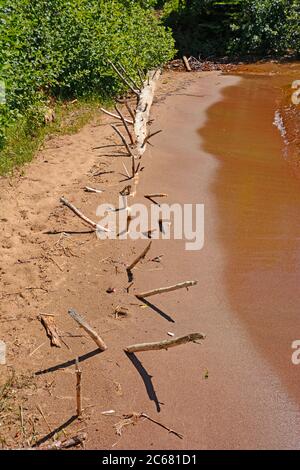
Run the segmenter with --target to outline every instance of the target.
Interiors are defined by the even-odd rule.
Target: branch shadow
[[[52,372],[69,367],[76,364],[76,359],[72,359],[63,363],[58,364],[49,368],[35,372],[34,375],[37,376]],[[78,362],[82,362],[99,354],[103,352],[98,348],[96,349],[78,357]]]
[[[38,447],[53,437],[58,433],[64,429],[71,424],[78,418],[77,415],[73,415],[73,416],[69,418],[66,422],[63,423],[55,429],[42,438],[37,441],[33,446],[33,448]]]
[[[140,361],[134,353],[131,353],[125,352],[128,358],[132,363],[140,375],[144,383],[148,396],[151,401],[154,401],[156,408],[157,412],[161,412],[161,403],[163,406],[163,403],[159,402],[158,398],[155,391],[152,381],[152,376],[148,374],[147,370],[144,367]]]
[[[165,319],[170,322],[175,323],[175,320],[170,316],[163,311],[158,307],[150,302],[144,298],[139,298],[139,300],[152,309],[157,313],[163,317]]]

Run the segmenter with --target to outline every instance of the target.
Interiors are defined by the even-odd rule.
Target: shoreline
[[[54,313],[58,328],[64,333],[81,334],[67,314],[68,308],[74,308],[85,316],[107,343],[109,350],[81,362],[85,414],[82,420],[65,429],[69,436],[84,426],[88,434],[87,449],[182,449],[299,448],[299,436],[290,434],[291,423],[297,419],[297,410],[291,401],[287,411],[285,403],[289,400],[273,372],[253,347],[250,337],[231,310],[223,283],[224,268],[226,257],[216,230],[219,225],[218,203],[213,189],[221,163],[204,149],[197,130],[207,124],[207,112],[220,100],[225,89],[237,84],[241,78],[213,72],[181,74],[164,73],[159,84],[152,113],[155,120],[153,130],[162,128],[164,132],[153,139],[154,147],[148,148],[143,160],[144,170],[141,174],[135,202],[145,202],[144,193],[167,192],[169,203],[204,203],[206,208],[206,236],[204,249],[199,252],[185,252],[183,240],[154,240],[148,257],[134,269],[134,287],[127,294],[128,280],[124,266],[143,250],[146,241],[97,240],[90,234],[65,237],[44,236],[44,231],[51,228],[80,230],[84,228],[79,221],[61,208],[58,201],[62,193],[92,218],[99,203],[116,201],[121,185],[117,173],[123,171],[121,159],[99,157],[92,147],[111,143],[112,134],[107,125],[111,120],[103,116],[99,126],[88,125],[77,135],[54,140],[53,147],[42,151],[34,162],[26,167],[24,177],[5,187],[3,199],[3,238],[5,242],[2,282],[7,292],[21,290],[22,295],[5,298],[2,307],[5,316],[14,311],[18,319],[12,336],[11,323],[4,323],[3,331],[8,344],[8,362],[19,370],[39,371],[93,351],[93,345],[88,338],[64,337],[69,348],[52,349],[36,316],[42,312]],[[37,388],[32,395],[25,389],[26,417],[34,412],[37,403],[41,403],[52,428],[58,427],[74,414],[74,371],[71,367],[35,377],[34,383]],[[128,344],[167,339],[169,330],[177,336],[189,333],[193,330],[205,332],[207,336],[202,345],[192,344],[166,351],[140,353],[130,360],[122,351]],[[125,429],[121,438],[116,436],[113,425],[121,419],[117,416],[135,411],[145,413],[184,435],[183,441],[146,421]],[[157,297],[148,305],[137,300],[133,294],[137,292],[194,278],[200,282],[188,292],[180,291]],[[102,195],[83,193],[82,188],[91,183],[106,190]],[[116,319],[113,312],[118,304],[129,308],[128,317]],[[116,171],[112,177],[92,177],[90,171],[100,169]],[[36,413],[41,437],[49,432],[42,418]],[[48,292],[22,290],[30,285],[47,287]],[[103,416],[100,412],[115,409],[117,415]],[[158,264],[148,260],[162,254],[162,262]],[[17,202],[12,197],[16,190],[20,196]],[[116,292],[109,294],[105,291],[112,286]],[[278,404],[278,390],[282,401]]]

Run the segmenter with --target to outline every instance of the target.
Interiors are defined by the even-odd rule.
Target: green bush
[[[241,10],[235,21],[231,26],[233,33],[229,46],[229,51],[250,54],[283,54],[290,50],[300,52],[300,5],[298,0],[243,0],[241,3]]]
[[[6,0],[0,4],[0,79],[6,83],[6,105],[0,105],[0,148],[4,146],[8,128],[25,117],[36,125],[42,122],[43,107],[48,98],[80,97],[92,95],[107,98],[124,90],[124,86],[108,64],[108,59],[114,61],[118,60],[136,77],[136,68],[145,69],[162,64],[174,56],[174,43],[171,33],[160,24],[152,9],[153,1],[107,0]]]
[[[228,54],[240,55],[245,54],[259,55],[274,54],[283,54],[288,51],[293,52],[300,52],[300,0],[231,0],[227,1],[205,0],[167,0],[160,3],[164,10],[164,23],[173,28],[176,41],[176,46],[181,54],[189,54],[205,57],[212,55],[217,56]]]

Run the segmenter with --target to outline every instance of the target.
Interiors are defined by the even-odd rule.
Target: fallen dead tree
[[[191,342],[195,342],[198,340],[205,340],[205,335],[201,333],[193,333],[187,335],[172,339],[168,340],[164,340],[159,342],[145,343],[137,344],[129,346],[125,350],[125,352],[130,353],[149,351],[160,350],[164,349],[167,350],[167,349]]]

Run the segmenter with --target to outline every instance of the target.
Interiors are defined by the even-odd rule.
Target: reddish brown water
[[[300,64],[281,66],[270,64],[242,70],[240,83],[223,91],[224,99],[209,109],[207,125],[200,130],[206,151],[218,158],[220,165],[211,188],[216,196],[219,221],[216,232],[226,254],[223,281],[232,310],[247,330],[256,349],[268,362],[290,395],[300,406],[300,368],[291,363],[291,343],[300,337],[300,297],[299,292],[300,270],[300,180],[296,177],[295,164],[298,160],[296,141],[287,146],[287,142],[293,138],[289,132],[296,132],[296,122],[286,121],[288,132],[284,140],[273,123],[275,112],[280,110],[285,120],[297,116],[287,100],[292,80],[300,77]],[[284,97],[284,109],[281,103]]]

